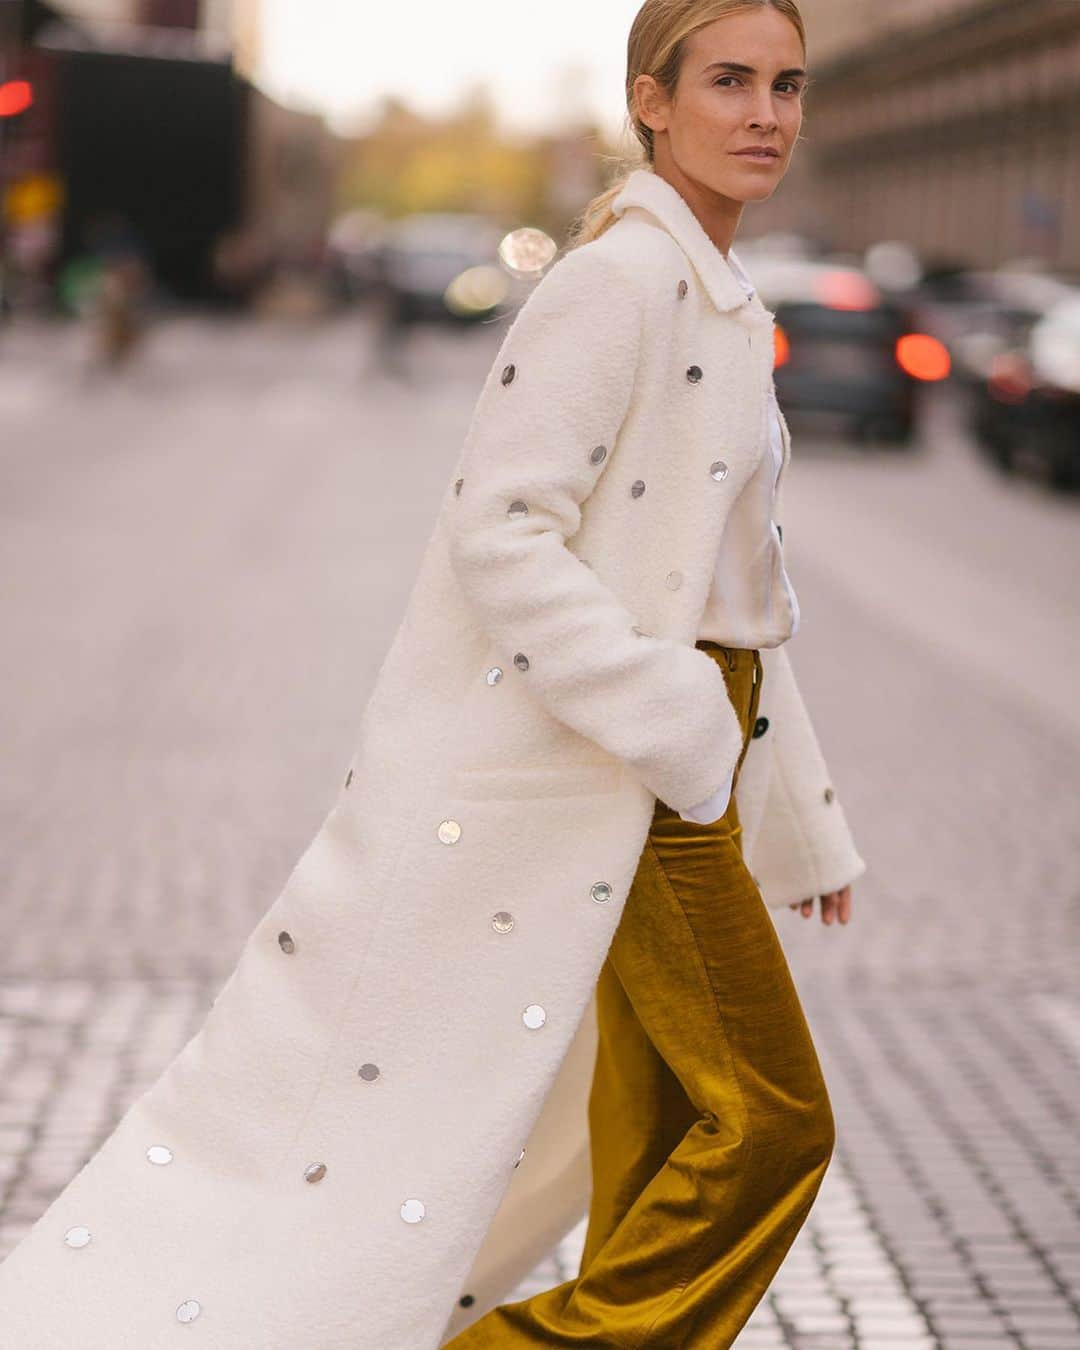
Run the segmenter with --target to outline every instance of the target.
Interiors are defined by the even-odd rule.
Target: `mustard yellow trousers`
[[[556,1346],[611,1350],[715,1350],[730,1346],[765,1292],[812,1206],[834,1148],[834,1117],[815,1048],[772,918],[743,860],[734,791],[725,816],[709,826],[686,822],[659,800],[632,886],[597,984],[599,1047],[588,1104],[593,1192],[578,1277],[531,1297],[494,1307],[446,1344],[445,1350],[551,1350]],[[744,732],[740,769],[756,725],[762,678],[760,653],[701,640],[696,644],[720,664]]]

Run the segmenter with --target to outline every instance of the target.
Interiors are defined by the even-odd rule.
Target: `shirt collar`
[[[629,207],[640,207],[653,216],[676,240],[693,266],[717,309],[727,311],[747,305],[756,310],[764,308],[756,294],[748,297],[721,251],[709,237],[683,196],[665,179],[651,169],[639,168],[632,171],[620,192],[611,202],[611,210],[619,217]]]

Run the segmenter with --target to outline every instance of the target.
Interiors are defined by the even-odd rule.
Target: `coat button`
[[[777,523],[775,527],[777,532],[778,537],[781,542],[783,537],[782,529],[781,525]]]
[[[326,1175],[327,1169],[325,1163],[320,1162],[311,1164],[304,1170],[304,1179],[310,1183],[315,1183],[322,1179]]]
[[[503,673],[502,669],[497,666],[492,666],[486,673],[486,681],[489,685],[493,686],[501,680]]]
[[[686,372],[686,377],[689,382],[695,384],[701,380],[703,375],[702,369],[696,365],[691,365]]]
[[[767,717],[761,716],[756,719],[752,733],[753,738],[758,738],[766,733],[769,725],[769,721]]]
[[[513,1164],[513,1168],[517,1168],[524,1159],[526,1152],[525,1148],[522,1148],[519,1153]]]
[[[688,284],[685,279],[681,279],[678,284],[677,291],[678,297],[680,300],[685,298],[688,292]]]
[[[522,1019],[525,1025],[531,1029],[537,1029],[543,1026],[546,1021],[546,1010],[540,1005],[529,1005],[524,1010],[522,1014]]]
[[[515,923],[513,915],[506,911],[498,911],[492,916],[491,925],[496,932],[503,933],[507,933],[513,930]]]
[[[710,465],[709,473],[712,478],[717,481],[723,481],[728,474],[729,470],[727,464],[721,460],[717,460]]]
[[[459,1305],[462,1307],[469,1307],[473,1305],[475,1301],[475,1297],[470,1294],[463,1294],[459,1300]]]
[[[610,884],[604,881],[600,881],[593,884],[590,892],[593,899],[598,902],[606,902],[610,900],[613,894],[613,890]]]
[[[589,457],[591,463],[595,465],[601,463],[607,455],[607,447],[603,445],[597,445],[591,451]]]
[[[511,363],[505,366],[501,374],[501,381],[504,386],[509,385],[515,377],[516,371],[515,365]]]
[[[515,667],[520,670],[525,671],[529,670],[529,658],[523,653],[519,652],[514,655],[513,660]]]
[[[824,790],[824,800],[828,805],[834,800],[835,794],[833,789],[831,786],[827,786]]]
[[[527,505],[523,500],[517,499],[510,504],[507,510],[508,517],[512,518],[521,517],[527,515],[529,509]]]
[[[400,1215],[407,1223],[416,1223],[422,1220],[426,1213],[426,1207],[420,1199],[411,1198],[404,1201],[400,1207]]]
[[[460,496],[461,490],[463,485],[464,479],[463,477],[459,477],[454,484],[454,489],[455,495]]]
[[[380,1075],[380,1071],[377,1065],[369,1062],[361,1065],[358,1071],[359,1076],[365,1081],[370,1082],[376,1081]]]
[[[173,1153],[166,1145],[151,1145],[146,1151],[146,1156],[149,1161],[156,1165],[167,1165],[173,1161]]]
[[[683,578],[681,571],[677,570],[671,570],[666,577],[666,584],[669,589],[676,590],[681,586]]]
[[[201,1304],[196,1300],[190,1298],[176,1308],[176,1314],[177,1320],[183,1323],[189,1323],[194,1321],[201,1313]]]
[[[278,935],[278,944],[282,951],[287,954],[292,954],[295,950],[295,944],[293,939],[288,931],[282,930]]]
[[[452,845],[458,841],[462,832],[460,824],[455,820],[447,819],[440,822],[437,830],[438,838],[445,844]]]
[[[89,1229],[84,1226],[77,1226],[66,1231],[64,1240],[67,1246],[78,1249],[84,1247],[91,1241],[91,1234]]]
[[[346,789],[350,786],[353,776],[353,769],[349,768],[344,785]]]
[[[631,496],[635,499],[639,498],[645,491],[646,485],[644,480],[638,479],[633,482],[630,489]]]

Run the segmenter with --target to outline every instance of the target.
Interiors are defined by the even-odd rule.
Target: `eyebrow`
[[[715,61],[705,67],[703,73],[707,73],[714,69],[721,68],[735,72],[748,74],[752,75],[758,73],[756,68],[746,64],[728,61]],[[805,77],[807,73],[804,68],[795,67],[783,69],[778,73],[777,78],[790,77],[794,76]]]

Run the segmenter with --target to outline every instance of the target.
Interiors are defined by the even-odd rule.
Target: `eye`
[[[790,90],[796,94],[800,92],[800,87],[795,81],[789,80],[782,80],[777,83],[781,86],[786,85]],[[714,85],[718,85],[727,80],[735,80],[739,77],[729,74],[717,78],[714,82]]]

